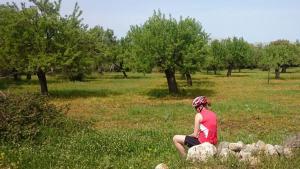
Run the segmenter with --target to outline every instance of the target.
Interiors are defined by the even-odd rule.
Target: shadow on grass
[[[120,95],[121,93],[109,90],[110,89],[97,89],[93,90],[77,89],[60,89],[56,90],[51,90],[49,93],[51,97],[60,98],[79,98],[96,97],[107,97],[113,95]]]
[[[181,88],[179,94],[170,94],[168,89],[153,89],[148,92],[147,91],[147,95],[151,97],[152,98],[158,98],[173,97],[177,99],[182,99],[191,98],[191,99],[196,97],[202,95],[209,97],[214,95],[216,93],[212,90],[207,89],[203,89],[195,88],[197,89],[189,88]]]
[[[128,77],[126,78],[121,74],[119,75],[113,74],[115,75],[103,74],[105,75],[101,75],[100,74],[99,79],[146,79],[152,78],[148,75],[145,76],[141,75],[128,75]]]
[[[238,74],[232,73],[232,75],[228,77],[227,76],[226,74],[214,75],[212,76],[216,77],[220,77],[224,78],[225,77],[229,78],[240,77],[249,77],[250,75],[249,74],[245,74],[239,73]]]
[[[193,79],[193,83],[192,81],[193,87],[198,86],[196,87],[201,86],[207,86],[211,87],[215,86],[215,83],[212,81],[205,80],[201,79]],[[179,87],[180,86],[188,87],[186,80],[179,80],[178,83]]]
[[[25,79],[18,80],[16,81],[11,78],[0,78],[0,90],[3,90],[9,88],[11,86],[16,86],[21,87],[23,85],[40,85],[38,80],[34,79],[30,80],[23,80]],[[53,80],[47,80],[47,84],[58,83],[61,81]]]

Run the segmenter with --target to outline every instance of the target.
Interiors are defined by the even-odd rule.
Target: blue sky
[[[77,1],[80,7],[83,11],[84,22],[90,26],[100,25],[106,28],[113,29],[115,33],[118,37],[125,36],[131,25],[141,24],[145,22],[148,17],[152,15],[154,10],[160,9],[164,14],[170,14],[176,18],[189,16],[195,18],[201,22],[206,32],[210,34],[210,37],[220,39],[235,36],[242,37],[251,43],[260,42],[267,42],[278,39],[287,39],[293,41],[300,38],[300,0],[209,0],[105,0],[63,0],[62,9],[61,14],[68,14],[72,12],[75,2]],[[0,0],[3,3],[12,0]],[[17,3],[25,0],[13,0]]]

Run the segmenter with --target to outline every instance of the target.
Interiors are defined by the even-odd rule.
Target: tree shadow
[[[88,89],[90,90],[84,89],[58,89],[56,90],[50,90],[49,93],[50,96],[56,98],[80,98],[97,97],[107,97],[113,95],[120,95],[121,93],[107,89],[93,89],[95,90]]]
[[[39,81],[37,79],[33,79],[29,80],[24,79],[16,80],[18,81],[11,79],[13,78],[9,78],[5,77],[6,78],[0,78],[0,89],[6,89],[10,87],[11,86],[17,86],[19,87],[25,85],[39,85]],[[59,82],[61,81],[55,80],[49,79],[51,80],[47,80],[47,84],[57,83],[61,83]]]
[[[151,89],[147,94],[149,97],[154,99],[170,97],[170,98],[179,99],[185,99],[189,98],[192,99],[198,96],[202,96],[201,95],[209,97],[214,95],[216,93],[212,90],[208,89],[190,88],[182,88],[180,89],[180,93],[176,94],[170,94],[168,89],[167,88],[165,89]]]
[[[215,83],[212,81],[208,80],[208,78],[193,78],[193,86],[188,86],[186,80],[178,80],[177,83],[179,87],[180,92],[177,94],[170,94],[168,89],[166,86],[162,86],[160,88],[156,89],[152,89],[145,94],[152,98],[164,98],[169,97],[167,98],[182,99],[191,98],[191,99],[196,97],[202,95],[209,97],[214,95],[215,94],[214,90],[208,88],[215,86]],[[162,87],[166,87],[164,88],[162,88]]]
[[[147,76],[137,75],[128,75],[128,77],[126,78],[122,75],[121,74],[119,75],[109,75],[103,74],[105,75],[99,75],[99,79],[147,79],[151,78],[152,77],[145,75]]]
[[[244,74],[240,73],[238,74],[232,73],[232,75],[227,78],[241,77],[250,77],[250,75],[248,74]],[[219,75],[212,75],[215,77],[222,77],[223,78],[228,76],[225,74],[221,74]]]
[[[215,83],[211,81],[201,79],[197,79],[195,78],[192,83],[193,85],[193,87],[210,86],[211,87],[215,86]],[[178,82],[179,86],[186,87],[191,87],[189,86],[188,86],[186,80],[179,80]]]

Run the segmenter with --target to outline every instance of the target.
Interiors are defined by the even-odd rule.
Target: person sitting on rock
[[[196,111],[194,127],[194,132],[190,135],[176,135],[173,137],[173,141],[175,145],[181,156],[185,157],[186,155],[184,145],[190,147],[206,142],[208,142],[214,145],[218,144],[217,143],[217,121],[216,114],[210,110],[208,108],[208,102],[206,97],[204,96],[201,96],[197,97],[193,100],[192,105],[195,109]]]

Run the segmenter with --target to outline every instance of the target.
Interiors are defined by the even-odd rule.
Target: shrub
[[[11,94],[7,95],[1,94],[0,97],[0,136],[1,134],[0,140],[5,141],[9,141],[13,143],[19,142],[23,140],[34,140],[38,135],[42,127],[49,126],[54,126],[59,124],[61,120],[62,115],[61,113],[63,110],[48,102],[47,97],[38,95],[30,94],[25,94],[19,95]]]

